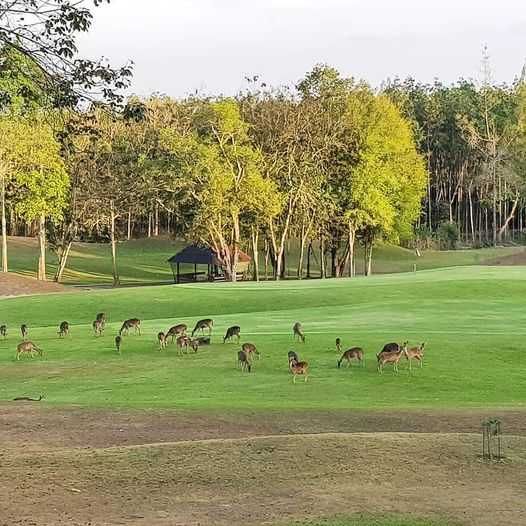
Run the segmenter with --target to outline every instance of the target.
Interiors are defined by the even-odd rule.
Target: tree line
[[[276,280],[284,276],[287,241],[293,237],[299,240],[298,278],[309,276],[310,257],[316,249],[323,276],[355,275],[355,246],[363,245],[365,275],[371,274],[373,246],[380,240],[426,248],[440,242],[451,248],[458,239],[476,246],[520,238],[522,232],[526,145],[526,94],[524,73],[513,85],[497,85],[492,81],[487,56],[481,85],[463,79],[452,86],[420,84],[412,79],[389,81],[376,90],[325,65],[316,66],[292,87],[269,87],[254,77],[235,98],[192,96],[182,100],[161,96],[123,100],[118,91],[129,83],[130,67],[114,70],[100,62],[74,60],[76,33],[89,30],[90,11],[62,0],[18,0],[0,12],[0,180],[2,220],[2,269],[8,271],[7,235],[37,234],[40,241],[39,278],[45,279],[46,243],[57,251],[60,261],[54,278],[59,282],[73,241],[110,241],[115,284],[119,282],[117,240],[162,232],[204,244],[214,250],[227,279],[234,281],[240,249],[253,254],[255,279],[259,279],[259,253],[270,266]]]

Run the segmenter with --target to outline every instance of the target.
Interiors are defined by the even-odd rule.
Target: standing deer
[[[119,335],[122,335],[123,330],[124,331],[128,334],[129,334],[129,329],[134,328],[135,333],[139,332],[139,336],[141,334],[140,329],[140,320],[135,318],[131,318],[133,319],[126,320],[119,331]]]
[[[227,339],[229,340],[233,338],[235,336],[237,336],[238,344],[240,340],[240,327],[238,326],[233,326],[228,328],[226,333],[224,337],[223,338],[223,344],[225,343]]]
[[[299,362],[295,360],[291,360],[290,367],[291,374],[292,374],[293,381],[294,385],[296,381],[296,377],[299,373],[304,375],[304,382],[308,381],[307,380],[308,367],[309,367],[307,362]]]
[[[167,344],[167,336],[163,333],[165,332],[160,332],[158,333],[159,351],[160,351],[166,348]]]
[[[336,338],[335,343],[336,348],[336,352],[341,352],[342,347],[341,343],[341,339],[340,338]]]
[[[251,364],[248,359],[247,354],[243,351],[242,350],[238,352],[238,363],[243,371],[246,372],[250,373],[251,371]]]
[[[288,354],[288,359],[289,369],[290,371],[293,362],[299,362],[298,355],[293,351],[289,351]]]
[[[297,322],[298,323],[295,323],[293,327],[293,331],[294,339],[295,339],[297,335],[299,341],[300,339],[304,344],[305,342],[305,337],[302,332],[302,328],[301,323]]]
[[[258,359],[260,359],[261,355],[260,353],[254,345],[250,343],[244,343],[241,348],[246,354],[250,360],[253,354],[257,355]]]
[[[60,324],[58,335],[59,333],[59,337],[62,338],[67,337],[69,334],[69,326],[68,322],[64,321]]]
[[[0,325],[0,335],[5,339],[6,339],[7,333],[7,327],[6,325],[2,325],[1,327]]]
[[[43,350],[39,348],[33,343],[29,341],[25,341],[17,345],[17,349],[16,358],[18,360],[21,353],[26,352],[30,355],[31,358],[34,358],[33,351],[37,351],[39,355],[43,355]]]
[[[107,319],[105,314],[101,312],[102,313],[98,313],[96,317],[96,321],[99,322],[103,330],[105,327],[105,326]]]
[[[186,353],[189,354],[189,350],[188,350],[192,343],[192,341],[189,337],[185,336],[179,336],[177,339],[177,343],[179,350],[179,355],[181,355],[182,357],[183,352],[183,348],[187,349],[186,350]]]
[[[115,337],[115,343],[117,350],[119,354],[121,353],[121,349],[123,341],[121,336],[119,335]]]
[[[351,366],[351,361],[354,357],[360,362],[363,367],[364,363],[364,358],[363,360],[364,350],[360,347],[356,347],[348,350],[344,352],[341,358],[338,362],[338,368],[340,368],[343,361],[347,359],[347,366]]]
[[[95,320],[92,324],[95,336],[101,336],[104,329],[103,325],[102,325],[101,321]]]
[[[178,325],[171,327],[166,334],[166,338],[171,337],[173,342],[176,336],[185,336],[186,334],[187,329],[187,325],[183,324],[178,324]]]
[[[377,356],[377,364],[379,372],[383,374],[383,367],[385,363],[392,363],[394,371],[398,373],[398,369],[397,365],[399,360],[401,356],[407,348],[407,342],[405,342],[401,348],[400,346],[398,351],[381,351]]]
[[[391,343],[385,344],[381,352],[398,352],[400,349],[400,345],[397,343],[393,343],[395,342]]]
[[[27,340],[28,332],[28,327],[26,324],[22,324],[20,328],[22,336],[22,338],[25,342]]]
[[[412,370],[411,363],[412,359],[417,359],[419,362],[421,368],[423,365],[424,349],[427,342],[428,341],[424,341],[419,347],[415,347],[408,349],[404,349],[404,354],[409,365],[409,369]]]
[[[194,336],[195,332],[199,331],[203,332],[206,327],[209,331],[209,336],[211,336],[211,334],[213,326],[213,320],[211,319],[202,319],[197,322],[191,334],[192,338]]]

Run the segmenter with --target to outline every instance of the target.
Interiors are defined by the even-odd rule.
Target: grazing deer
[[[43,394],[41,394],[38,399],[35,399],[27,397],[17,397],[12,400],[14,401],[40,401],[46,398],[45,397]]]
[[[341,344],[341,340],[340,338],[336,338],[335,343],[336,348],[336,352],[341,352],[342,345]]]
[[[99,322],[103,330],[105,327],[105,326],[107,319],[105,314],[101,312],[102,313],[98,313],[96,317],[96,321]]]
[[[383,367],[385,363],[392,363],[394,371],[398,372],[397,364],[401,356],[407,348],[407,342],[405,342],[401,348],[400,346],[398,351],[381,351],[377,356],[377,364],[379,372],[383,374]]]
[[[228,328],[226,333],[224,337],[223,338],[223,344],[225,343],[227,339],[231,339],[235,336],[237,336],[238,342],[239,344],[240,338],[240,327],[238,326],[233,326]]]
[[[19,359],[20,354],[27,351],[32,359],[34,356],[32,352],[37,351],[39,355],[43,355],[43,350],[37,347],[34,343],[27,341],[26,341],[17,345],[17,349],[16,358],[18,361]]]
[[[68,322],[64,321],[60,324],[58,335],[59,334],[60,339],[61,338],[63,338],[69,335],[69,326]]]
[[[189,345],[194,351],[194,353],[197,353],[200,346],[198,339],[193,339],[195,340],[191,340]]]
[[[308,364],[307,362],[299,362],[296,360],[291,360],[290,367],[291,374],[292,374],[293,381],[294,385],[296,381],[296,377],[299,373],[304,375],[304,382],[307,382]]]
[[[117,350],[119,354],[121,353],[121,349],[123,341],[121,336],[119,335],[115,337],[115,343]]]
[[[0,325],[0,335],[5,339],[6,339],[7,333],[7,327],[6,325],[2,325],[1,327]]]
[[[243,371],[246,372],[250,373],[251,371],[251,364],[245,352],[241,350],[241,351],[238,352],[238,363]]]
[[[189,337],[185,336],[179,336],[177,339],[177,343],[179,350],[179,355],[183,355],[183,348],[187,349],[186,350],[186,353],[189,354],[189,350],[188,350],[192,343],[192,341]]]
[[[167,336],[163,333],[165,332],[159,332],[157,336],[158,336],[159,347],[159,351],[160,351],[166,348],[167,344]]]
[[[289,351],[288,353],[289,371],[291,368],[292,362],[299,362],[298,355],[293,351]]]
[[[198,344],[199,346],[204,345],[209,345],[211,340],[210,337],[199,337],[192,341],[199,343]]]
[[[213,326],[213,320],[211,319],[202,319],[197,322],[191,334],[192,338],[194,336],[195,332],[199,331],[204,332],[204,329],[208,328],[209,332],[209,336],[211,336],[211,334]]]
[[[139,332],[139,336],[141,334],[140,329],[140,320],[135,318],[131,318],[133,319],[126,320],[119,331],[119,335],[122,335],[123,330],[124,331],[128,334],[129,334],[129,329],[134,328],[135,333]]]
[[[27,340],[28,332],[28,327],[26,324],[22,324],[20,328],[22,336],[22,338],[25,342]]]
[[[166,334],[167,339],[170,335],[172,339],[171,341],[173,342],[176,336],[185,336],[186,334],[187,329],[187,325],[183,324],[179,324],[170,328]]]
[[[257,355],[258,359],[260,359],[261,355],[260,353],[254,345],[250,343],[245,343],[242,345],[242,349],[250,360],[253,354]]]
[[[104,329],[103,325],[102,325],[101,321],[95,320],[92,324],[95,336],[101,336]]]
[[[418,359],[421,368],[423,366],[423,362],[424,350],[427,341],[424,341],[419,347],[415,347],[408,349],[404,349],[404,354],[409,365],[409,369],[412,370],[411,363],[412,359]]]
[[[397,352],[401,349],[400,348],[399,344],[395,343],[389,343],[385,345],[384,346],[381,352]]]
[[[351,361],[354,357],[359,361],[362,366],[364,365],[364,358],[363,360],[364,351],[361,347],[356,347],[348,350],[344,352],[341,358],[338,362],[338,368],[340,368],[343,361],[347,359],[347,366],[351,366]]]
[[[305,337],[302,332],[302,327],[300,323],[298,322],[296,323],[295,323],[293,327],[293,331],[294,339],[295,339],[297,335],[299,341],[300,339],[304,344],[305,342]]]

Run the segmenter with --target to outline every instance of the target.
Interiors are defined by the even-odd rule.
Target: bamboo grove
[[[260,279],[260,255],[270,263],[275,280],[284,277],[287,240],[299,239],[300,255],[296,276],[300,279],[309,274],[307,263],[312,250],[316,250],[323,278],[355,275],[355,247],[363,245],[365,275],[370,273],[374,245],[381,240],[424,248],[436,245],[449,248],[459,240],[472,246],[521,240],[524,216],[523,200],[526,177],[526,94],[523,77],[510,87],[461,81],[453,86],[419,84],[412,80],[387,82],[379,90],[341,75],[334,69],[319,64],[292,88],[269,88],[255,78],[248,81],[248,88],[231,98],[193,96],[181,101],[158,95],[143,100],[132,96],[120,111],[95,104],[81,111],[48,106],[37,85],[16,73],[31,65],[11,52],[2,58],[0,69],[0,175],[2,187],[3,269],[8,270],[7,235],[39,235],[40,245],[39,278],[45,279],[45,243],[58,252],[60,261],[54,278],[59,281],[73,241],[110,242],[114,279],[118,283],[118,241],[134,237],[166,235],[197,242],[213,248],[228,280],[235,280],[239,249],[254,255],[254,279]]]

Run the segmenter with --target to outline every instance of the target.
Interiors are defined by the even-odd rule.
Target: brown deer
[[[185,336],[188,327],[184,324],[178,324],[178,325],[171,327],[166,334],[166,338],[171,337],[173,342],[176,336]]]
[[[37,351],[39,355],[43,355],[43,350],[39,348],[33,343],[29,341],[25,341],[17,345],[17,348],[16,359],[19,360],[20,353],[27,352],[30,356],[32,359],[34,356],[32,352]]]
[[[194,353],[197,353],[199,348],[201,344],[200,345],[199,339],[195,339],[190,341],[190,345],[189,345],[194,351]]]
[[[298,322],[296,323],[295,323],[293,327],[293,331],[294,339],[295,339],[297,335],[298,339],[298,340],[303,342],[304,344],[305,342],[305,337],[302,332],[302,327],[300,323]]]
[[[115,343],[117,350],[119,354],[121,353],[121,349],[123,341],[121,336],[119,335],[115,337]]]
[[[345,351],[342,356],[338,363],[338,368],[340,368],[343,361],[347,359],[347,366],[351,366],[351,361],[354,357],[359,361],[362,366],[364,365],[364,350],[360,347],[356,347]]]
[[[209,330],[209,336],[211,336],[213,325],[213,320],[211,319],[202,319],[197,322],[191,334],[192,338],[194,336],[195,332],[199,331],[204,332],[204,328]]]
[[[197,342],[199,346],[205,345],[209,345],[211,340],[210,337],[199,337],[194,340],[193,341]]]
[[[124,331],[128,334],[129,334],[129,329],[134,328],[135,333],[139,332],[139,336],[141,334],[140,329],[140,320],[135,318],[133,318],[125,321],[119,331],[119,335],[122,335],[123,330]]]
[[[20,328],[22,336],[23,341],[25,341],[27,340],[28,332],[28,327],[26,324],[22,324]]]
[[[105,314],[101,312],[102,313],[98,313],[96,317],[96,321],[99,322],[103,330],[105,327],[107,319]]]
[[[341,343],[341,339],[340,338],[336,338],[335,343],[336,348],[336,352],[341,352],[342,347]]]
[[[0,325],[0,334],[5,340],[7,336],[7,327],[6,325],[2,325],[1,327]]]
[[[398,351],[381,351],[377,356],[377,364],[379,372],[383,374],[383,367],[385,363],[392,363],[394,371],[398,373],[398,369],[397,365],[399,360],[405,349],[407,349],[407,342],[405,342],[401,348],[400,346]]]
[[[424,351],[427,341],[424,341],[419,347],[415,347],[408,349],[404,349],[404,354],[409,365],[409,369],[412,370],[411,363],[412,359],[417,359],[419,362],[421,368],[423,364]]]
[[[160,351],[166,348],[167,344],[167,337],[164,332],[159,332],[157,336],[158,336],[159,347],[159,351]]]
[[[237,336],[238,344],[240,340],[240,327],[238,326],[233,326],[228,328],[226,333],[224,337],[223,338],[223,344],[225,343],[227,339],[229,340],[233,338],[235,336]]]
[[[261,355],[260,353],[254,345],[250,343],[244,343],[241,348],[246,354],[249,359],[253,359],[252,358],[253,353],[255,355],[260,359]]]
[[[299,362],[296,360],[291,360],[290,366],[290,370],[292,375],[294,385],[296,382],[296,377],[299,373],[304,375],[304,382],[308,381],[307,380],[308,367],[309,367],[307,362]]]
[[[40,401],[46,398],[45,397],[43,394],[41,394],[38,399],[35,399],[27,397],[17,397],[12,400],[14,401]]]
[[[246,372],[250,373],[251,371],[251,364],[245,352],[241,350],[241,351],[238,352],[238,363],[243,371]]]
[[[400,345],[397,343],[393,343],[395,342],[391,343],[385,344],[381,352],[398,352],[400,349]]]
[[[185,336],[179,336],[177,339],[177,343],[179,350],[179,355],[181,355],[182,357],[183,352],[183,348],[185,348],[187,354],[189,354],[189,347],[191,346],[192,342],[192,341],[189,337]]]
[[[69,326],[68,322],[64,321],[60,324],[58,335],[59,333],[59,335],[60,338],[64,338],[68,336],[69,334]]]
[[[104,329],[104,328],[101,322],[96,320],[92,324],[95,336],[101,336]]]
[[[299,362],[298,355],[293,351],[289,351],[288,353],[289,371],[291,368],[292,362]]]

